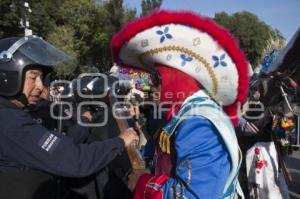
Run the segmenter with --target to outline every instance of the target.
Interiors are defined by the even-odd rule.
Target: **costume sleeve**
[[[199,117],[192,117],[183,121],[178,128],[175,137],[176,163],[176,175],[169,178],[166,176],[152,176],[148,175],[142,176],[137,186],[141,189],[144,189],[143,196],[148,199],[162,198],[166,199],[171,198],[187,198],[191,199],[195,198],[214,199],[219,199],[224,189],[225,183],[230,171],[230,158],[226,148],[216,128],[206,119]],[[141,194],[134,199],[140,198],[142,194]]]
[[[118,137],[102,141],[96,141],[90,144],[75,144],[72,139],[52,131],[49,131],[41,125],[37,125],[27,114],[21,111],[16,112],[10,111],[3,111],[0,115],[6,115],[6,117],[0,117],[1,121],[0,123],[2,128],[0,131],[0,148],[3,154],[11,160],[28,167],[45,171],[58,175],[69,177],[82,177],[87,176],[98,171],[104,167],[120,153],[124,150],[124,141]]]

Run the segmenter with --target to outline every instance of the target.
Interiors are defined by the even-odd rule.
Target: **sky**
[[[300,0],[163,0],[162,9],[175,10],[187,10],[196,12],[202,15],[210,17],[214,17],[215,13],[219,12],[224,11],[230,14],[241,11],[248,11],[258,16],[259,19],[263,21],[274,29],[278,29],[287,40],[288,42],[293,35],[300,27]],[[138,13],[142,12],[141,11],[141,0],[124,0],[125,5],[129,8],[136,8]]]

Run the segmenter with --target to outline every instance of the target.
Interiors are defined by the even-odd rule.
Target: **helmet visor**
[[[24,37],[15,42],[7,51],[3,51],[1,54],[1,58],[5,61],[5,60],[9,61],[16,51],[17,52],[18,52],[29,59],[35,64],[39,65],[52,66],[57,66],[57,65],[65,62],[74,61],[74,59],[59,49],[55,47],[49,43],[35,36],[27,36],[29,37]]]
[[[39,65],[53,66],[57,66],[59,64],[72,60],[72,57],[71,57],[59,49],[55,47],[49,43],[37,37],[31,37],[25,41],[19,48],[18,51],[30,59],[34,62]]]

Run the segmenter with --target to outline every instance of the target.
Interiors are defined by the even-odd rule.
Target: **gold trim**
[[[162,144],[163,152],[166,152],[166,141],[165,143],[166,137],[166,133],[163,133],[162,140]]]
[[[218,82],[215,74],[211,66],[206,59],[201,56],[198,54],[186,48],[178,46],[171,45],[169,46],[163,46],[165,47],[151,49],[143,53],[138,56],[138,59],[142,64],[146,65],[148,65],[143,62],[143,58],[144,56],[148,56],[160,53],[166,51],[178,51],[186,54],[193,58],[202,63],[208,72],[212,80],[213,86],[211,94],[211,96],[216,96],[218,88]]]
[[[162,139],[163,141],[163,130],[160,134],[159,143],[159,147],[160,145],[161,150],[163,150],[162,142],[163,144]]]
[[[170,154],[170,136],[168,133],[166,141],[167,143],[166,153],[169,154]]]
[[[160,135],[159,141],[159,145],[162,151],[163,152],[169,154],[170,154],[170,140],[171,136],[164,130],[163,129]]]

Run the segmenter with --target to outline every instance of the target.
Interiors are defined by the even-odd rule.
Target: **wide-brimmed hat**
[[[119,32],[113,37],[111,45],[113,56],[113,60],[117,65],[135,67],[150,71],[154,71],[156,66],[161,64],[167,66],[175,68],[189,75],[199,82],[213,98],[223,106],[225,111],[231,115],[236,113],[237,102],[243,102],[247,97],[249,75],[248,72],[248,63],[243,53],[240,49],[235,39],[229,33],[226,29],[218,25],[209,18],[199,16],[190,12],[158,11],[147,17],[138,19],[128,24]],[[184,80],[181,82],[176,82],[184,84]]]

